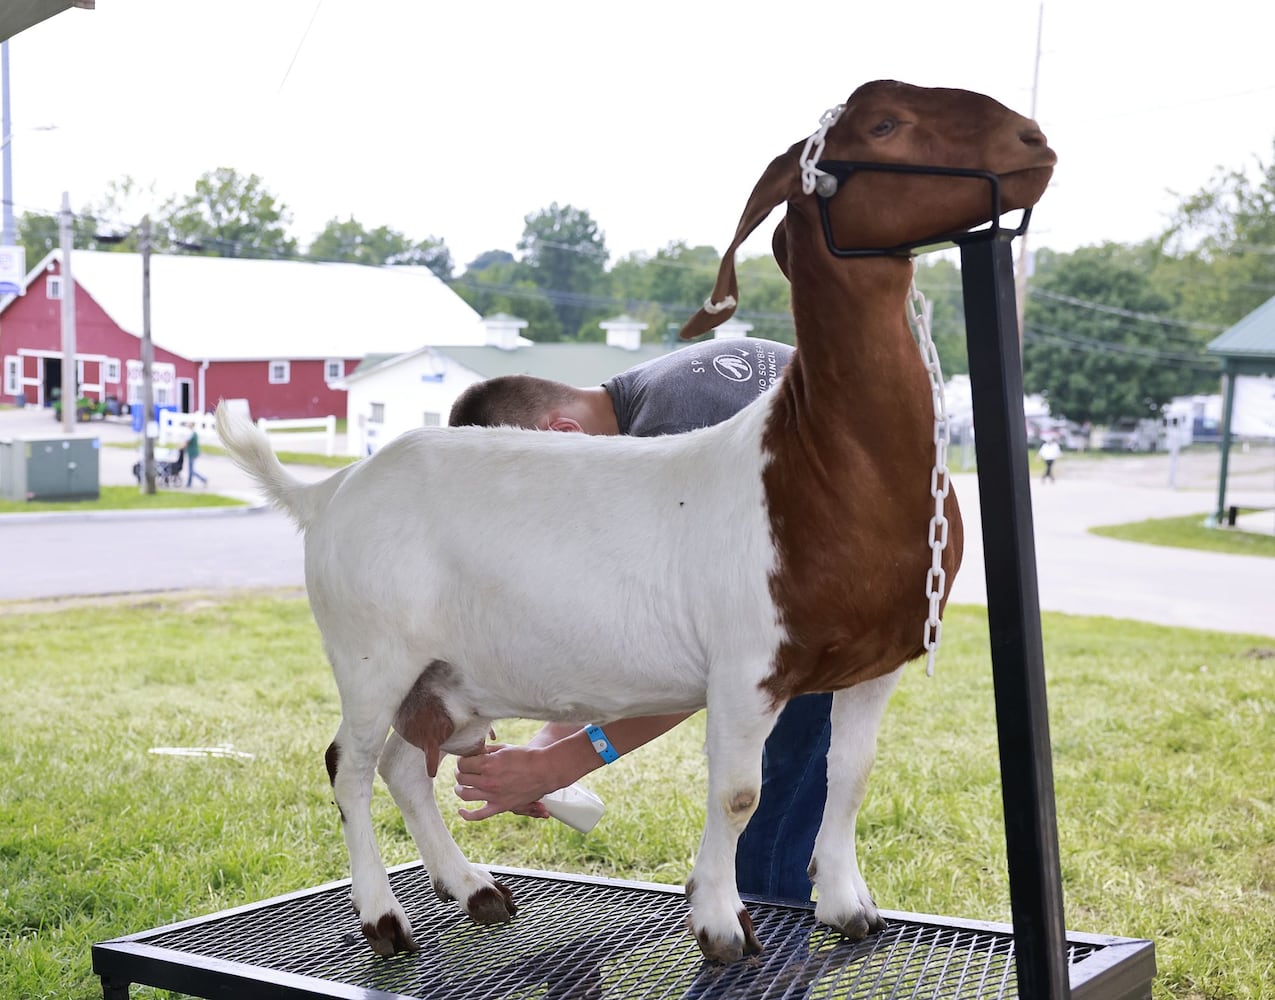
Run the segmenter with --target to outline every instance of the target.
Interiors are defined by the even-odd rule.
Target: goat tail
[[[223,399],[216,409],[216,430],[221,443],[237,466],[259,484],[272,504],[287,513],[302,530],[306,529],[323,505],[323,496],[313,495],[318,491],[291,475],[279,461],[266,435],[246,414],[233,411]]]

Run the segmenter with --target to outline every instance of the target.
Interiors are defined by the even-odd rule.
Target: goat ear
[[[804,139],[772,161],[753,189],[740,220],[734,238],[723,256],[714,288],[708,302],[686,322],[680,333],[681,339],[692,339],[725,322],[734,312],[737,305],[738,287],[735,269],[735,254],[741,244],[777,206],[794,195],[799,178],[797,162]]]

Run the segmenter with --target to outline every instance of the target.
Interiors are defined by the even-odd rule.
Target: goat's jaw
[[[1050,155],[1047,163],[1010,172],[1000,175],[1002,206],[1005,211],[1028,208],[1035,205],[1044,193],[1051,179],[1056,158],[1052,150],[1046,150]]]

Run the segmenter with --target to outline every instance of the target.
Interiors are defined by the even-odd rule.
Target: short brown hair
[[[510,375],[493,378],[470,386],[457,399],[449,413],[448,426],[511,426],[534,429],[548,411],[575,401],[578,392],[573,387],[554,381],[526,375]]]

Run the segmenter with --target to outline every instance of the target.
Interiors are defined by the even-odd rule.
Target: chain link
[[[941,641],[942,623],[940,615],[941,603],[946,592],[946,574],[941,563],[948,539],[949,525],[944,509],[951,487],[947,458],[950,441],[950,425],[947,412],[940,359],[930,333],[927,302],[913,280],[907,303],[908,320],[918,341],[918,346],[930,380],[934,421],[933,441],[935,450],[935,459],[930,478],[930,491],[935,503],[935,512],[929,523],[927,541],[931,550],[932,560],[926,576],[925,593],[929,603],[929,610],[923,633],[923,641],[927,656],[926,671],[928,676],[933,676],[936,656]]]
[[[844,105],[840,104],[827,110],[820,116],[819,129],[808,138],[799,159],[803,193],[809,195],[815,192],[818,178],[826,174],[815,166],[823,154],[826,133],[837,121],[844,110]]]

